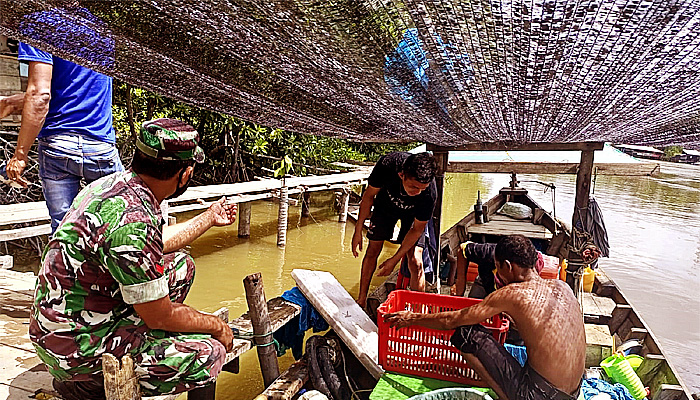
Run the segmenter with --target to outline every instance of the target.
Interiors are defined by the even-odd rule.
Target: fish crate
[[[432,378],[477,386],[487,386],[469,365],[456,347],[449,341],[455,330],[436,330],[415,325],[399,329],[393,328],[384,319],[385,314],[398,311],[408,310],[421,313],[434,313],[457,310],[479,303],[481,299],[476,299],[402,290],[397,290],[390,293],[388,299],[378,308],[379,362],[385,370],[423,377]],[[509,326],[509,321],[502,315],[497,315],[482,323],[500,344],[504,344]]]

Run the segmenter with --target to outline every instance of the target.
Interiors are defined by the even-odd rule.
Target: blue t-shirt
[[[59,133],[72,133],[81,135],[108,143],[115,143],[115,135],[112,123],[112,78],[52,55],[20,42],[18,60],[28,62],[35,61],[53,65],[51,88],[51,98],[47,115],[38,137],[45,137]]]

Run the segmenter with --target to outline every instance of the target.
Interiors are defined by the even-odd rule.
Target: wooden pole
[[[286,244],[286,239],[288,216],[288,188],[286,185],[285,178],[282,178],[282,184],[280,190],[280,199],[278,217],[278,226],[277,245],[283,248]]]
[[[123,356],[120,364],[119,360],[111,354],[106,353],[102,355],[102,365],[106,400],[141,400],[139,380],[134,371],[134,364],[132,358],[128,355]]]
[[[242,238],[246,238],[250,237],[250,228],[252,203],[250,202],[238,203],[238,237]]]
[[[576,186],[575,208],[572,219],[572,227],[575,228],[580,224],[582,232],[585,228],[588,215],[588,209],[591,181],[594,159],[594,150],[583,150],[581,153],[581,159],[577,173]],[[567,269],[570,273],[567,274],[566,281],[572,289],[575,295],[578,296],[579,277],[574,276],[573,274],[581,263],[580,255],[569,253],[568,257],[569,261],[569,265]]]
[[[309,217],[310,215],[310,192],[304,188],[303,191],[302,197],[301,216],[304,217]]]
[[[349,204],[350,195],[350,191],[348,187],[342,188],[342,193],[340,201],[341,206],[340,208],[340,212],[338,221],[341,223],[346,223],[347,219]]]
[[[577,174],[576,185],[576,191],[575,208],[572,221],[572,226],[575,227],[577,222],[581,221],[581,226],[584,227],[587,219],[588,206],[594,157],[594,151],[591,150],[581,151],[581,158]]]
[[[270,344],[273,340],[270,320],[268,312],[267,303],[265,297],[261,273],[257,273],[249,275],[243,280],[253,331],[256,336],[254,342],[257,346],[257,351],[265,387],[269,386],[280,376],[275,346]]]
[[[233,173],[234,183],[241,181],[238,177],[238,168],[239,166],[238,161],[239,157],[240,139],[240,130],[239,128],[237,135],[234,150],[234,155],[233,159],[234,163],[233,168]],[[229,130],[229,134],[231,133]]]
[[[444,151],[436,151],[433,153],[437,163],[437,167],[438,167],[435,180],[436,181],[437,195],[436,204],[433,213],[433,222],[435,230],[436,240],[437,246],[438,246],[433,266],[439,275],[440,258],[441,250],[440,236],[441,228],[441,217],[443,197],[445,175],[448,165],[448,152]],[[439,283],[439,279],[437,279],[438,285]]]

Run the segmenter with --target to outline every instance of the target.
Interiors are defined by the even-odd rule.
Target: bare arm
[[[53,66],[42,62],[29,62],[29,73],[27,89],[24,98],[22,114],[22,121],[19,133],[17,146],[14,155],[7,164],[7,173],[9,178],[25,186],[28,182],[21,176],[26,166],[26,162],[28,158],[28,152],[43,126],[49,107],[51,96],[51,82]]]
[[[393,271],[396,265],[400,262],[402,257],[415,245],[423,232],[428,221],[420,221],[415,218],[413,225],[406,235],[397,251],[393,256],[382,263],[379,267],[377,274],[379,276],[387,276]]]
[[[362,229],[363,229],[365,220],[369,218],[374,199],[381,189],[368,185],[362,198],[358,215],[358,219],[356,223],[352,241],[352,250],[354,257],[358,257],[358,246],[360,251],[362,250]]]
[[[223,344],[227,351],[231,351],[232,345],[233,335],[229,326],[222,320],[214,316],[202,313],[186,305],[178,303],[171,302],[169,298],[166,296],[160,299],[140,304],[134,304],[134,309],[145,323],[150,329],[158,329],[170,332],[179,332],[202,333],[209,334]]]
[[[503,293],[502,289],[489,295],[482,302],[460,310],[430,314],[414,313],[410,311],[401,311],[385,315],[385,320],[391,323],[391,327],[401,328],[412,325],[417,325],[429,328],[444,330],[454,329],[460,326],[480,323],[493,316],[502,312],[506,311]]]
[[[163,232],[163,252],[167,253],[181,249],[192,242],[213,226],[223,226],[233,224],[236,218],[237,208],[237,204],[226,202],[223,196],[219,201],[215,202],[204,212],[186,222],[164,227]]]
[[[24,103],[24,99],[25,93],[18,93],[13,95],[7,96],[0,96],[0,119],[7,117],[9,115],[21,115],[23,109]]]

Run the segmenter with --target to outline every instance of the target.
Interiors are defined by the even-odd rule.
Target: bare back
[[[499,303],[504,304],[505,311],[513,319],[526,346],[529,365],[553,385],[565,392],[570,393],[577,388],[585,369],[585,353],[586,349],[584,323],[578,303],[569,287],[561,280],[545,280],[538,277],[528,281],[510,284],[491,294],[499,298]]]

